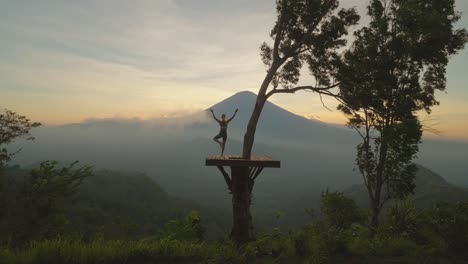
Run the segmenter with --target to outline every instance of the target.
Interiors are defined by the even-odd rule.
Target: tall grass
[[[0,264],[21,264],[36,263],[40,264],[61,263],[78,263],[82,264],[101,263],[127,263],[130,259],[145,258],[152,258],[165,256],[190,257],[199,257],[205,259],[234,259],[238,257],[238,252],[231,243],[221,242],[201,242],[183,241],[167,239],[134,241],[110,240],[111,241],[98,240],[87,243],[69,239],[56,239],[52,240],[48,240],[33,242],[27,247],[22,249],[0,249]]]

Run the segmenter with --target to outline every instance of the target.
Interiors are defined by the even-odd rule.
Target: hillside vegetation
[[[419,204],[417,197],[428,197],[433,190],[431,186],[448,186],[444,180],[427,169],[421,168],[418,174],[418,182],[425,183],[414,198],[394,203],[386,209],[382,217],[382,225],[373,233],[367,226],[367,210],[359,208],[354,201],[340,192],[324,192],[317,198],[318,208],[308,210],[309,217],[305,224],[293,229],[281,227],[284,212],[279,211],[271,218],[272,227],[266,227],[257,236],[257,240],[237,249],[227,237],[227,228],[229,215],[221,211],[200,207],[193,203],[169,196],[158,184],[143,174],[99,171],[85,178],[79,185],[73,195],[58,197],[50,192],[36,193],[35,199],[54,201],[58,202],[46,212],[40,212],[39,208],[24,207],[25,201],[20,198],[27,193],[24,188],[36,173],[44,168],[26,170],[11,166],[2,172],[2,198],[0,263],[217,263],[221,262],[236,263],[288,263],[295,262],[318,263],[382,263],[396,261],[400,263],[464,263],[467,258],[465,248],[468,238],[468,201],[445,203],[440,202]],[[56,180],[41,183],[51,188]],[[448,198],[448,191],[440,197]],[[303,205],[295,204],[297,210]]]
[[[228,213],[220,210],[204,208],[192,202],[168,195],[155,181],[140,173],[127,173],[108,171],[97,171],[91,176],[84,179],[71,196],[60,196],[51,188],[33,194],[25,188],[25,184],[33,178],[28,170],[13,167],[4,170],[0,179],[2,210],[0,225],[0,237],[3,242],[20,243],[25,240],[34,239],[38,237],[58,236],[73,234],[87,241],[92,239],[98,235],[107,239],[140,239],[155,233],[169,221],[184,216],[193,210],[200,211],[208,220],[204,222],[209,229],[208,237],[220,237],[228,227]],[[32,208],[40,205],[31,202],[25,197],[32,197],[36,200],[56,200],[53,206],[38,208]],[[52,179],[45,179],[42,183],[46,185],[53,186]],[[31,233],[34,228],[35,232]]]

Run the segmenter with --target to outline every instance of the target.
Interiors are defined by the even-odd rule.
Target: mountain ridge
[[[417,169],[415,183],[416,187],[413,194],[408,197],[413,200],[417,206],[424,207],[432,206],[434,203],[443,202],[448,202],[450,203],[468,201],[468,191],[460,187],[454,185],[450,183],[437,173],[421,165],[417,164]],[[369,202],[367,191],[363,184],[357,184],[347,188],[343,191],[346,195],[356,201],[358,205],[364,208],[368,208]]]

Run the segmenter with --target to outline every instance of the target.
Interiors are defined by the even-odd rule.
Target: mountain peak
[[[255,103],[257,96],[256,94],[250,91],[241,91],[227,98],[213,106],[211,107],[214,109],[225,111],[232,111],[236,109],[237,108],[240,110],[246,110],[252,108]]]
[[[246,90],[244,91],[242,91],[235,94],[230,97],[252,97],[252,96],[256,97],[258,95],[250,91]]]

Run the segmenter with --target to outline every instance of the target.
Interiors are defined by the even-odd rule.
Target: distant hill
[[[230,226],[230,212],[201,206],[191,201],[175,197],[166,193],[154,180],[141,173],[126,173],[102,170],[96,172],[93,176],[86,178],[74,196],[63,204],[65,214],[72,227],[72,231],[77,232],[85,239],[89,239],[99,232],[107,238],[120,239],[136,239],[156,235],[158,230],[164,226],[168,221],[184,217],[191,211],[197,211],[201,213],[203,223],[207,228],[208,233],[206,234],[208,238],[218,238],[224,236]],[[9,199],[15,199],[13,193],[21,186],[24,176],[30,171],[17,168],[10,168],[3,172],[0,185],[8,186],[5,196]],[[14,206],[14,202],[7,204]],[[0,228],[3,227],[0,221]]]
[[[447,202],[451,203],[468,201],[468,190],[461,188],[449,183],[442,177],[438,174],[419,164],[416,176],[416,186],[414,195],[410,196],[414,201],[416,205],[422,207],[426,207],[438,202]],[[344,193],[349,197],[356,201],[359,206],[366,208],[369,206],[369,203],[367,191],[364,185],[354,185],[344,190]]]
[[[468,201],[468,189],[459,187],[449,183],[441,176],[425,167],[418,165],[418,169],[416,177],[416,186],[415,193],[412,197],[418,207],[427,207],[439,202],[445,202],[452,203],[461,201],[462,202]],[[285,216],[280,219],[279,224],[284,227],[299,226],[306,224],[320,216],[320,201],[321,193],[326,189],[312,188],[307,192],[303,192],[292,198],[287,203],[281,204],[281,211],[283,211]],[[366,188],[361,184],[356,184],[342,189],[330,187],[330,191],[343,191],[347,197],[352,198],[361,208],[368,208],[369,204],[367,192]]]

